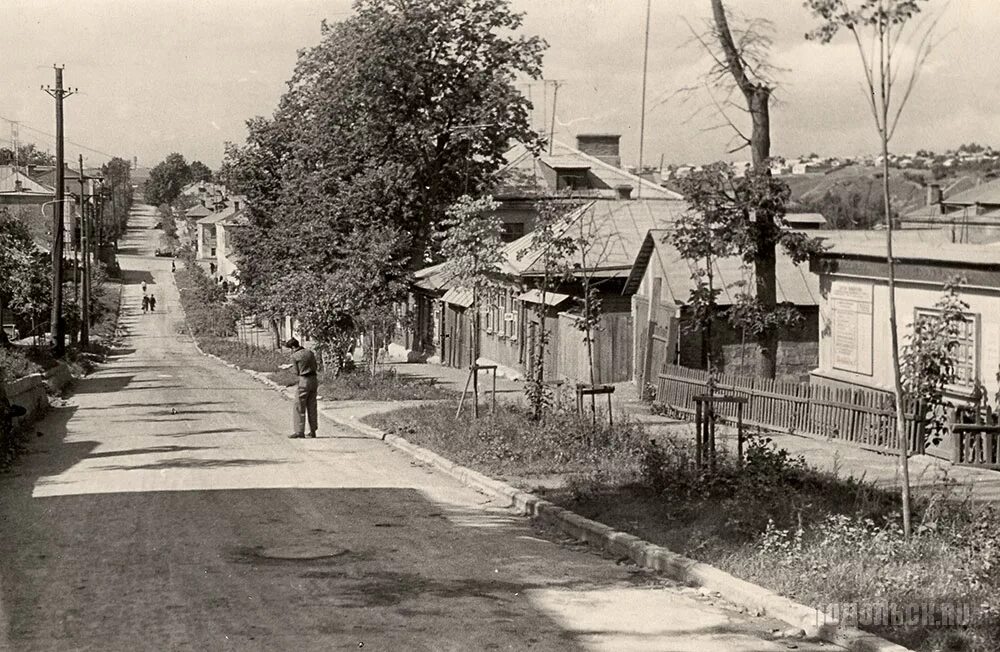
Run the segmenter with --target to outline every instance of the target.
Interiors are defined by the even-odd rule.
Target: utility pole
[[[43,87],[41,88],[56,100],[56,185],[55,208],[53,222],[52,263],[52,305],[50,326],[55,357],[62,357],[65,352],[65,321],[62,313],[63,303],[62,291],[63,269],[64,205],[65,186],[64,169],[63,100],[76,92],[76,89],[63,89],[63,67],[54,64],[55,76],[55,87]]]
[[[650,24],[651,0],[647,0],[645,28],[642,80],[640,128],[639,138],[638,175],[642,179],[643,167],[644,143],[644,134],[646,111],[646,94]],[[642,184],[640,180],[638,184],[637,194],[637,198],[641,197]]]
[[[89,240],[85,183],[83,168],[83,157],[81,153],[79,157],[80,209],[81,231],[81,246],[83,269],[83,279],[80,339],[81,348],[89,345],[90,282]]]
[[[549,156],[553,153],[554,133],[556,118],[557,98],[559,86],[562,85],[560,81],[553,80],[553,103],[549,135]]]

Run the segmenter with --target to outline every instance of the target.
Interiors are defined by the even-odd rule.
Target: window
[[[979,377],[979,314],[965,314],[966,319],[958,331],[958,346],[954,349],[955,361],[955,372],[956,380],[950,387],[961,391],[973,389]],[[915,308],[914,324],[923,319],[936,318],[941,314],[937,309]]]
[[[557,190],[568,189],[586,189],[590,186],[587,182],[587,175],[585,170],[566,169],[568,170],[557,170]]]
[[[525,224],[522,222],[507,222],[502,225],[501,239],[505,242],[511,242],[521,237],[525,234]]]

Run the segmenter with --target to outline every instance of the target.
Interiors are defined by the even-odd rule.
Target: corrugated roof
[[[473,292],[470,288],[456,287],[448,290],[442,297],[442,301],[465,308],[471,307],[474,303],[473,298]]]
[[[972,205],[976,204],[995,205],[1000,206],[1000,179],[994,179],[952,196],[944,199],[943,203],[947,205],[953,204],[960,205]]]
[[[591,201],[569,215],[560,231],[574,237],[585,237],[595,244],[587,254],[586,268],[602,277],[627,276],[633,265],[646,235],[650,230],[667,227],[684,216],[688,208],[684,201],[643,200]],[[506,245],[504,249],[505,262],[503,271],[516,275],[535,276],[544,273],[543,251],[532,249],[533,234],[529,233]],[[578,251],[565,263],[583,267],[583,255]]]
[[[648,233],[626,284],[625,293],[633,293],[637,291],[648,265],[655,265],[654,275],[663,278],[663,299],[681,305],[686,304],[696,286],[692,276],[697,267],[682,256],[676,248],[663,239],[670,234],[668,230],[653,230]],[[787,254],[779,247],[776,259],[776,276],[777,300],[800,306],[820,304],[820,297],[818,276],[810,272],[807,263],[795,265]],[[741,257],[735,256],[713,260],[713,285],[722,291],[717,299],[718,305],[731,305],[736,301],[737,295],[744,293],[755,294],[755,285],[752,267],[745,266]]]

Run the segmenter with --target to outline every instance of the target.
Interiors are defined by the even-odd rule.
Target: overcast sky
[[[140,164],[153,164],[174,150],[217,167],[226,140],[242,140],[247,117],[271,113],[290,75],[298,49],[318,42],[320,20],[344,20],[351,8],[347,0],[0,0],[0,117],[22,121],[21,138],[54,151],[53,139],[30,128],[54,134],[53,101],[39,87],[53,82],[52,63],[66,64],[65,83],[80,90],[66,101],[66,138],[103,153],[138,157]],[[514,0],[515,7],[526,13],[525,31],[546,38],[545,77],[561,81],[556,110],[556,138],[570,142],[577,132],[623,133],[623,159],[632,165],[637,161],[645,0]],[[740,0],[737,4],[745,15],[773,20],[774,62],[785,70],[772,119],[773,153],[789,156],[808,153],[851,155],[876,150],[874,133],[860,84],[861,72],[853,46],[844,37],[825,47],[802,39],[813,22],[799,0]],[[893,150],[944,149],[972,140],[994,144],[1000,109],[1000,80],[995,71],[1000,55],[1000,14],[991,0],[929,0],[943,14],[938,33],[943,39],[926,67],[895,139]],[[725,130],[706,131],[716,119],[690,117],[704,97],[683,104],[674,92],[699,81],[708,65],[699,49],[690,45],[688,22],[697,28],[709,13],[709,0],[652,0],[645,148],[645,163],[699,161],[744,157],[726,154],[732,134]],[[551,84],[542,103],[542,85],[530,87],[539,128],[552,116]],[[99,165],[107,156],[83,150],[88,165]],[[0,145],[11,139],[9,125],[0,119]],[[67,143],[67,153],[75,158],[80,148]]]

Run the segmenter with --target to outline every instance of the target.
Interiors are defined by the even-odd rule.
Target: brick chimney
[[[942,200],[942,193],[940,185],[936,184],[928,184],[927,189],[926,202],[928,206],[940,204]]]
[[[576,136],[577,149],[604,162],[619,168],[621,167],[620,150],[620,134],[580,134]]]

